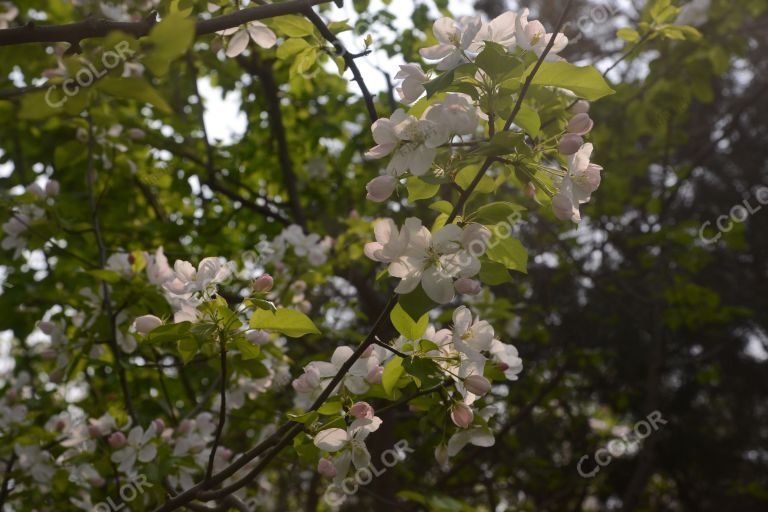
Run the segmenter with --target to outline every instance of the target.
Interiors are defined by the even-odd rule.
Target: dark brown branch
[[[308,19],[314,24],[324,38],[333,45],[337,53],[343,57],[362,93],[372,123],[378,119],[378,115],[375,108],[373,97],[365,83],[362,74],[357,66],[354,55],[349,53],[343,44],[331,31],[317,13],[315,13],[311,6],[307,5],[303,12]]]
[[[111,304],[110,289],[108,283],[102,279],[103,306],[109,317],[110,334],[109,343],[115,363],[115,368],[121,386],[126,409],[134,424],[138,424],[138,419],[135,412],[129,390],[125,368],[120,356],[121,350],[117,343],[117,334],[116,315]],[[88,162],[86,178],[91,212],[92,230],[95,237],[99,255],[100,268],[105,268],[107,260],[106,248],[101,231],[97,200],[95,193],[96,181],[96,171],[94,163],[94,144],[93,121],[88,115]]]
[[[31,22],[24,26],[0,30],[0,46],[16,45],[30,43],[45,43],[66,42],[72,44],[74,48],[79,47],[79,42],[85,39],[103,37],[114,31],[120,31],[137,38],[148,35],[157,22],[155,14],[153,13],[143,20],[135,22],[121,22],[92,18],[79,22],[64,25],[46,26],[38,26]],[[330,3],[330,0],[291,0],[286,2],[258,6],[244,9],[228,14],[196,22],[196,35],[200,36],[239,26],[251,21],[265,19],[290,14],[300,14],[315,5]],[[339,5],[341,0],[333,0]]]
[[[267,100],[271,134],[277,146],[277,154],[283,176],[283,181],[288,193],[288,199],[295,222],[303,228],[306,228],[306,218],[300,200],[300,195],[297,186],[297,180],[292,163],[280,102],[279,89],[274,77],[271,61],[265,62],[260,62],[256,60],[247,60],[241,56],[237,60],[245,70],[259,78]]]

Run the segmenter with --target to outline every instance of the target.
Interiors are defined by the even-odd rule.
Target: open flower
[[[345,478],[351,462],[356,468],[361,469],[367,467],[371,461],[371,456],[365,444],[365,440],[369,434],[377,430],[383,421],[379,417],[356,419],[346,430],[339,428],[332,428],[320,431],[314,438],[314,445],[321,450],[332,453],[344,451],[334,462],[337,477]]]
[[[553,61],[562,59],[556,55],[568,45],[568,38],[562,33],[555,34],[547,33],[545,28],[541,22],[537,21],[528,21],[529,9],[525,8],[515,21],[516,33],[516,41],[518,46],[526,50],[531,50],[540,56],[544,51],[553,36],[555,38],[554,43],[545,60]]]
[[[577,223],[581,220],[579,205],[589,201],[592,193],[600,186],[602,167],[589,161],[594,147],[590,142],[582,146],[570,159],[568,174],[562,180],[559,191],[552,199],[552,204],[555,215],[562,220],[570,220]]]
[[[415,219],[405,225],[408,232],[408,246],[403,256],[389,267],[390,275],[402,279],[394,291],[400,294],[406,294],[411,292],[421,283],[424,290],[429,297],[436,302],[443,304],[451,301],[455,294],[452,279],[458,275],[458,269],[447,256],[454,254],[462,248],[460,244],[462,229],[453,223],[443,227],[433,235],[426,227],[422,226],[420,219]]]
[[[494,360],[496,361],[508,380],[517,380],[517,375],[523,370],[523,362],[519,355],[517,350],[513,345],[504,343],[494,338],[490,348],[490,352]]]
[[[442,70],[450,70],[465,62],[469,62],[466,55],[482,26],[482,22],[479,16],[463,16],[457,21],[447,17],[440,18],[433,23],[433,32],[438,41],[436,45],[420,50],[421,56],[430,60],[438,60],[437,69]]]
[[[429,79],[422,69],[420,65],[416,64],[405,64],[400,66],[400,71],[395,75],[395,79],[401,79],[402,83],[396,89],[401,98],[404,103],[410,104],[416,101],[425,91],[424,85]]]
[[[487,41],[495,42],[510,51],[514,49],[516,45],[515,29],[516,25],[516,13],[512,11],[506,11],[489,22],[483,23],[481,28],[475,38],[474,44],[471,49],[476,51],[480,51],[484,45],[483,43]]]
[[[473,317],[471,312],[466,306],[461,306],[454,311],[453,316],[454,329],[453,330],[453,343],[457,350],[466,355],[469,359],[477,361],[484,361],[485,359],[481,352],[490,349],[494,336],[494,329],[488,322],[475,317],[473,322]]]
[[[215,291],[215,285],[222,282],[230,276],[230,271],[228,267],[222,263],[220,259],[215,257],[209,257],[201,260],[196,271],[192,264],[186,261],[178,260],[174,264],[174,271],[175,277],[172,281],[166,282],[163,286],[171,293],[177,295],[182,295],[197,292],[208,292]]]
[[[118,470],[125,473],[130,473],[137,460],[146,463],[152,461],[157,454],[156,446],[151,443],[156,434],[155,427],[153,423],[145,432],[141,426],[133,427],[128,434],[125,447],[112,454],[111,460],[118,464]]]
[[[232,35],[227,44],[226,56],[232,58],[237,57],[246,49],[250,40],[265,49],[271,48],[276,44],[277,40],[275,33],[264,24],[255,20],[248,23],[244,26],[231,28],[217,32],[219,35],[226,36]]]

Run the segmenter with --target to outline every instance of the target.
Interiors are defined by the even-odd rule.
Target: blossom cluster
[[[479,273],[481,265],[479,257],[483,255],[491,235],[490,230],[479,224],[469,224],[463,227],[453,224],[446,225],[433,234],[422,224],[420,219],[413,217],[406,219],[403,227],[399,229],[392,219],[384,219],[377,221],[374,227],[376,242],[367,243],[364,250],[367,257],[375,261],[387,263],[389,274],[401,280],[395,290],[399,294],[411,293],[420,284],[429,298],[441,305],[452,301],[456,291],[463,293],[476,293],[478,289],[474,282],[469,279]]]
[[[453,312],[453,328],[436,330],[431,324],[420,338],[429,342],[431,349],[424,351],[418,349],[419,343],[401,336],[392,342],[392,350],[378,345],[371,345],[351,367],[332,394],[350,397],[365,395],[372,386],[381,385],[384,368],[396,357],[394,352],[411,357],[430,359],[455,383],[456,395],[445,405],[445,412],[458,429],[446,443],[440,443],[435,452],[437,460],[443,465],[466,445],[491,446],[494,442],[493,432],[488,426],[488,421],[498,408],[491,406],[482,407],[475,415],[476,403],[493,390],[490,380],[484,376],[487,365],[493,365],[509,380],[515,380],[522,369],[522,362],[515,347],[497,339],[493,328],[488,322],[475,317],[468,308],[461,306]],[[361,470],[370,464],[370,456],[364,440],[383,423],[368,402],[356,401],[348,409],[346,415],[350,422],[346,429],[334,427],[321,430],[314,437],[314,445],[323,452],[334,454],[331,458],[321,457],[318,466],[318,472],[339,482],[346,477],[351,466]],[[329,385],[342,366],[354,354],[351,347],[338,347],[329,361],[312,361],[304,367],[304,373],[293,381],[298,407],[305,407]]]

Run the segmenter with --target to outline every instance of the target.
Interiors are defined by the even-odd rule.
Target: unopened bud
[[[472,393],[479,396],[483,396],[489,392],[491,388],[491,384],[488,379],[481,375],[471,375],[464,380],[464,385],[467,390]]]
[[[272,290],[274,284],[274,280],[272,276],[268,274],[264,274],[259,277],[253,281],[252,286],[253,290],[258,293],[266,293]]]
[[[383,375],[384,367],[378,366],[371,369],[366,377],[366,381],[372,384],[381,384]]]
[[[60,190],[60,183],[56,180],[49,180],[46,184],[45,188],[45,192],[47,196],[55,196],[59,194]]]
[[[585,100],[578,100],[574,105],[570,107],[570,111],[573,115],[584,113],[588,113],[590,109],[590,103]]]
[[[475,295],[479,294],[482,290],[482,285],[479,281],[469,278],[459,278],[454,284],[456,291],[461,294],[468,295]]]
[[[393,193],[397,184],[397,180],[395,177],[387,175],[382,175],[372,180],[366,185],[367,195],[367,199],[378,203],[386,201]]]
[[[263,345],[269,342],[269,335],[265,331],[257,329],[258,330],[251,330],[245,333],[246,339],[251,343],[255,345]]]
[[[318,473],[324,476],[329,478],[333,478],[336,476],[337,472],[336,468],[330,460],[325,458],[321,458],[318,463],[317,469]]]
[[[570,121],[567,126],[566,131],[573,134],[584,135],[588,133],[592,130],[594,123],[591,119],[587,113],[581,113],[574,116]]]
[[[575,154],[581,147],[584,143],[584,139],[580,135],[573,133],[568,133],[561,138],[558,148],[558,151],[562,154],[567,156]]]
[[[126,442],[126,438],[123,432],[117,431],[111,434],[108,439],[108,443],[112,448],[117,449],[122,448]]]
[[[357,419],[372,419],[374,416],[374,410],[372,406],[366,402],[362,401],[353,404],[349,411],[351,415]]]
[[[54,330],[55,330],[56,326],[53,322],[47,321],[42,321],[38,323],[38,327],[44,334],[49,335],[53,334]]]
[[[153,315],[145,315],[135,319],[134,324],[135,329],[140,335],[145,336],[150,332],[163,324],[161,319]]]
[[[472,424],[474,417],[474,413],[470,407],[463,403],[456,403],[451,410],[451,419],[455,425],[461,428],[468,428]]]

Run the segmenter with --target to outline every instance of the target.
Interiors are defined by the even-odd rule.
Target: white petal
[[[228,57],[233,58],[239,55],[247,48],[249,41],[249,33],[245,30],[240,30],[230,39],[227,46],[226,55]]]
[[[348,441],[347,431],[339,428],[330,428],[332,429],[327,429],[320,432],[315,436],[314,441],[315,446],[324,451],[334,452],[344,447],[344,446]]]
[[[422,279],[422,287],[428,296],[434,301],[440,304],[445,304],[453,300],[455,293],[452,278],[445,275],[434,267],[431,267],[424,272]]]
[[[277,38],[274,32],[265,25],[257,21],[253,21],[246,26],[252,40],[261,47],[267,49],[272,47],[277,43]]]

